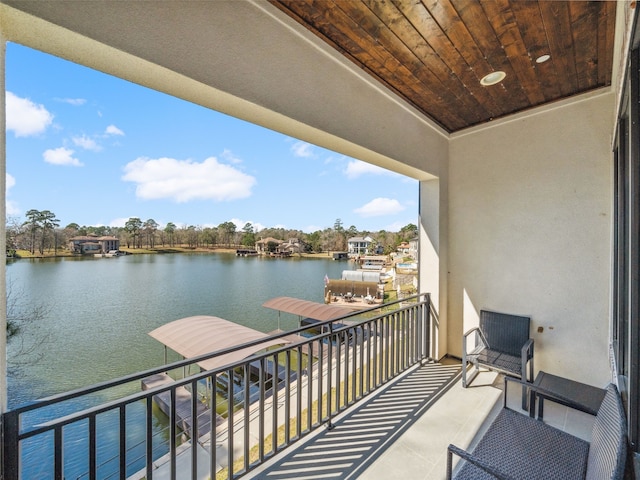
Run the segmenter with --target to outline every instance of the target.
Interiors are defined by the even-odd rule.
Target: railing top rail
[[[309,325],[260,339],[248,342],[233,347],[175,362],[121,377],[117,379],[101,382],[94,385],[43,398],[28,404],[20,406],[5,413],[12,415],[20,415],[30,411],[49,406],[76,398],[141,380],[146,377],[189,366],[203,361],[250,347],[259,345],[267,341],[282,338],[309,330]],[[314,329],[328,324],[333,333],[351,327],[347,325],[334,330],[332,327],[334,323],[338,323],[350,318],[381,308],[382,307],[378,305],[369,309],[355,311],[351,314],[331,320],[323,321],[313,324]],[[429,301],[430,297],[428,293],[414,295],[382,305],[384,308],[405,302],[415,300],[419,303]],[[307,342],[303,341],[296,344],[284,346],[259,355],[252,356],[250,361],[255,361],[263,356],[271,356],[277,353]],[[248,362],[243,360],[200,374],[204,377],[211,376],[213,372],[219,372],[227,370],[236,364],[241,365]],[[157,387],[158,389],[149,390],[143,393],[164,391],[163,387]],[[366,320],[371,321],[386,315],[384,312],[377,316]],[[194,379],[193,375],[184,380],[185,385]],[[123,398],[113,401],[122,403]],[[425,297],[421,302],[420,297]],[[148,395],[142,395],[142,398]]]

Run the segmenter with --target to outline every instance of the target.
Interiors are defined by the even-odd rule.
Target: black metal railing
[[[320,332],[308,337],[309,326],[269,337],[289,342],[232,364],[180,378],[147,390],[140,390],[140,382],[145,378],[183,370],[204,360],[259,344],[265,340],[247,343],[218,352],[174,363],[82,389],[46,398],[5,413],[2,418],[3,448],[3,479],[11,480],[32,478],[36,469],[38,478],[85,478],[92,479],[121,478],[152,479],[157,468],[167,469],[170,478],[201,478],[203,472],[211,478],[226,479],[239,478],[318,427],[332,428],[333,417],[412,366],[433,357],[431,340],[437,319],[428,294],[422,294],[334,320],[313,324]],[[162,402],[169,422],[158,420],[166,417],[157,410]],[[34,452],[38,452],[37,465],[32,466]],[[108,440],[110,448],[103,447]]]

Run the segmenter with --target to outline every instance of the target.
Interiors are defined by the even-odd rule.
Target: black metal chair
[[[515,377],[527,382],[533,382],[534,378],[534,341],[530,337],[530,317],[480,310],[479,326],[471,329],[464,333],[463,337],[462,364],[462,384],[465,389],[477,375],[481,366],[491,370]],[[475,333],[475,344],[469,350],[468,340],[472,333]],[[469,362],[476,367],[467,378],[467,366]],[[527,401],[526,391],[523,389],[523,409],[526,409]]]

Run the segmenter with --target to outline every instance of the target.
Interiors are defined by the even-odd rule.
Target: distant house
[[[365,255],[372,253],[371,248],[373,240],[371,237],[368,236],[364,237],[353,237],[348,239],[348,253],[350,257]]]
[[[279,247],[283,242],[282,240],[276,239],[272,237],[267,237],[256,242],[256,249],[258,253],[276,253]]]
[[[118,238],[114,236],[107,236],[87,235],[85,236],[78,236],[74,237],[69,240],[69,249],[72,253],[81,254],[105,254],[111,251],[118,251],[120,246],[120,242]]]
[[[412,257],[415,261],[418,257],[418,239],[417,237],[411,240],[403,242],[396,248],[397,256],[402,257]]]
[[[296,238],[292,238],[287,241],[280,244],[276,249],[277,253],[284,254],[296,254],[303,253],[306,248],[306,244],[298,239]]]
[[[396,251],[402,255],[409,255],[410,250],[410,246],[409,242],[404,242],[400,243],[396,249]]]
[[[419,241],[418,237],[415,238],[409,241],[409,250],[408,255],[417,260],[418,258]]]

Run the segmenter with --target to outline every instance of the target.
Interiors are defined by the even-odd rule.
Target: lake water
[[[164,347],[147,333],[168,322],[194,315],[212,315],[266,332],[281,328],[285,330],[297,327],[298,317],[262,307],[263,302],[278,296],[289,296],[323,303],[324,277],[340,278],[343,270],[353,268],[353,264],[324,259],[237,257],[233,253],[209,254],[132,255],[115,258],[70,258],[10,261],[7,265],[7,280],[21,304],[43,305],[48,315],[40,322],[36,336],[48,340],[41,350],[42,357],[37,363],[28,365],[9,378],[8,406],[12,408],[39,398],[83,387],[162,365],[164,361]],[[53,442],[36,436],[22,444],[22,479],[52,479]],[[99,438],[99,479],[118,477],[118,420],[107,416],[101,420],[106,426]],[[88,467],[86,455],[76,454],[64,458],[66,478],[85,479]],[[144,418],[143,402],[128,407],[127,435],[143,434]],[[166,453],[167,418],[156,411],[153,429],[160,441],[157,453]],[[107,400],[100,396],[81,399],[70,405],[59,404],[50,414],[58,416],[89,405],[84,403]],[[87,444],[86,427],[65,428],[65,443]],[[128,465],[127,474],[131,474],[144,467],[144,451],[137,452],[133,449],[128,455],[136,459]],[[34,418],[24,419],[29,424],[44,421],[50,413],[40,413]],[[126,394],[137,387],[128,384]],[[175,353],[168,361],[179,359]]]
[[[21,302],[46,306],[48,314],[39,327],[38,335],[48,339],[39,362],[21,369],[19,376],[9,379],[9,407],[14,407],[35,399],[89,385],[164,364],[164,347],[149,336],[148,332],[171,321],[194,315],[213,315],[265,332],[275,330],[279,326],[285,330],[297,326],[297,316],[286,314],[262,307],[265,301],[278,296],[289,296],[323,303],[324,277],[340,278],[343,270],[353,268],[353,264],[326,259],[238,257],[231,253],[201,254],[132,255],[114,258],[19,260],[7,264],[7,281],[12,283],[13,294],[19,294]]]

